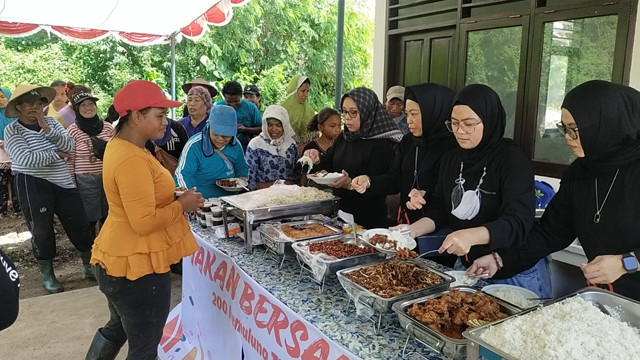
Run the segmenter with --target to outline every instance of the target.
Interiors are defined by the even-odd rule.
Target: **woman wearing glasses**
[[[523,243],[533,224],[535,213],[534,178],[532,163],[521,148],[510,140],[503,137],[506,123],[505,111],[497,94],[489,86],[474,84],[463,88],[454,100],[450,120],[445,123],[457,140],[459,147],[445,154],[441,161],[439,178],[432,199],[424,208],[425,217],[409,226],[413,236],[428,234],[440,228],[449,227],[453,230],[445,239],[439,251],[460,256],[461,265],[468,267],[476,259],[502,248],[507,248]],[[509,278],[502,278],[493,281],[525,287],[544,297],[551,296],[547,259],[542,259],[531,267]],[[426,203],[420,193],[412,195],[407,208],[420,209]]]
[[[343,177],[328,186],[334,187],[333,193],[341,198],[340,209],[354,215],[356,222],[366,228],[387,227],[385,195],[360,194],[352,189],[352,178],[365,174],[373,176],[385,174],[395,156],[396,146],[403,136],[373,91],[363,87],[359,87],[352,90],[342,97],[342,109],[345,125],[342,135],[337,137],[333,144],[322,157],[316,149],[305,150],[304,154],[312,159],[314,166],[314,170],[325,170],[331,172],[342,172]]]
[[[638,258],[640,251],[640,223],[637,218],[640,213],[640,193],[637,188],[640,177],[640,92],[629,87],[595,79],[580,85],[569,92],[562,105],[561,124],[569,148],[578,158],[564,172],[559,190],[547,207],[540,223],[536,225],[525,243],[521,247],[497,250],[497,260],[505,266],[497,272],[496,259],[485,257],[477,259],[469,269],[469,273],[486,273],[498,276],[507,276],[529,266],[545,256],[566,247],[578,237],[589,262],[580,266],[588,285],[595,284],[640,301],[640,275],[638,271]]]
[[[406,87],[404,108],[407,115],[408,128],[411,133],[404,136],[400,144],[400,150],[388,171],[384,174],[376,176],[362,175],[353,180],[353,187],[357,192],[371,194],[394,194],[400,192],[400,205],[398,211],[398,224],[410,224],[422,218],[423,214],[421,209],[409,210],[406,205],[409,200],[409,194],[424,192],[424,198],[428,203],[435,187],[439,171],[440,160],[445,153],[456,147],[455,136],[443,125],[450,115],[451,106],[455,93],[447,87],[435,84],[429,83]]]

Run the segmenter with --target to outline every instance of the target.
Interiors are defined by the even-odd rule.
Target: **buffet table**
[[[394,312],[383,316],[379,335],[374,335],[374,322],[356,313],[356,309],[334,275],[328,278],[322,294],[317,284],[300,273],[300,267],[294,256],[289,256],[279,270],[280,259],[258,246],[252,254],[245,254],[242,242],[236,238],[223,240],[216,237],[212,229],[203,229],[192,226],[200,247],[197,253],[183,260],[183,289],[182,302],[173,309],[167,320],[159,354],[161,359],[243,359],[264,359],[287,359],[291,358],[344,360],[353,359],[441,359],[436,353],[413,341],[409,342],[404,357],[402,352],[408,335],[401,327]],[[446,271],[441,265],[425,260],[436,269]]]

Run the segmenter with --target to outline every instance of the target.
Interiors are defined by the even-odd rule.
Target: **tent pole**
[[[342,96],[342,84],[343,62],[343,51],[344,29],[345,1],[346,0],[338,0],[337,36],[336,71],[336,81],[335,104],[335,108],[339,109],[341,105],[340,103]]]
[[[175,49],[175,35],[171,36],[171,95],[173,100],[176,100],[176,63],[175,54],[176,56]],[[172,108],[171,113],[172,111],[172,119],[175,119],[176,114],[175,113],[175,108]]]

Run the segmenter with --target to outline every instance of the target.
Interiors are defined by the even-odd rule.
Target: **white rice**
[[[638,329],[604,314],[588,302],[578,297],[574,297],[532,312],[525,315],[516,317],[490,327],[480,335],[481,339],[498,349],[518,359],[617,359],[637,359],[640,353],[640,333]]]
[[[530,300],[528,300],[522,292],[515,290],[503,288],[499,288],[501,289],[496,289],[490,292],[492,295],[521,308],[526,308],[531,307],[532,303]]]

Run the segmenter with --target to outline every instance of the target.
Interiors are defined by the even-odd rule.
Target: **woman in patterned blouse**
[[[277,180],[284,180],[291,185],[298,177],[294,170],[298,157],[297,145],[292,138],[295,134],[291,126],[287,110],[279,105],[271,105],[265,110],[262,125],[262,133],[249,142],[246,154],[247,161],[249,168],[249,188],[253,190],[271,186]]]

